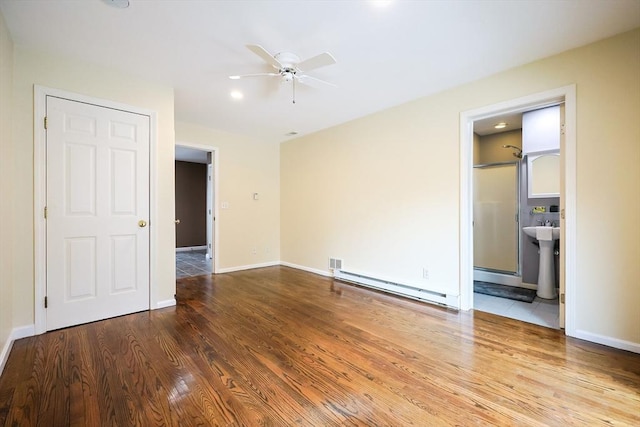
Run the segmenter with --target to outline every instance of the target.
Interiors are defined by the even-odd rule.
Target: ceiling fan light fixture
[[[306,74],[309,71],[322,67],[335,64],[336,60],[330,53],[324,52],[303,61],[295,54],[288,52],[282,52],[272,55],[260,45],[246,45],[248,49],[258,56],[265,62],[273,67],[278,72],[236,75],[228,76],[233,80],[260,76],[275,77],[279,78],[281,83],[292,83],[292,88],[293,94],[292,101],[295,105],[295,92],[297,83],[308,84],[311,82],[320,82],[332,86],[336,86],[332,84]]]
[[[282,77],[282,81],[285,82],[291,82],[294,78],[294,73],[289,71],[285,71],[281,73]]]

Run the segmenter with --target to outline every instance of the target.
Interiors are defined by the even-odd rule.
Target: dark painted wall
[[[175,218],[180,220],[180,224],[176,225],[176,247],[204,246],[207,244],[206,239],[206,198],[207,176],[207,165],[203,164],[179,161],[175,161],[175,166]]]

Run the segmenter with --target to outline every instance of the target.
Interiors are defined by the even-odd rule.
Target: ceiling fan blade
[[[325,66],[335,64],[336,62],[335,58],[328,52],[325,52],[305,60],[297,64],[295,67],[302,71],[308,71]]]
[[[236,75],[229,76],[230,79],[235,80],[250,77],[270,76],[280,76],[280,74],[276,73],[258,73],[254,74]]]
[[[247,48],[260,57],[266,62],[276,68],[279,69],[283,68],[282,64],[277,60],[267,51],[263,47],[259,45],[246,45]]]
[[[300,83],[314,87],[318,87],[317,83],[319,83],[330,86],[335,87],[337,87],[337,85],[311,76],[305,75],[297,75],[296,78]]]

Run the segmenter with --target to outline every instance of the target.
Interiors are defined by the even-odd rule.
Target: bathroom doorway
[[[575,115],[576,101],[575,86],[567,86],[561,88],[461,113],[460,141],[461,145],[461,187],[460,192],[461,218],[460,231],[461,261],[460,265],[461,293],[460,307],[465,310],[474,308],[473,282],[474,278],[474,201],[473,194],[474,156],[478,156],[474,149],[474,125],[483,121],[495,121],[502,116],[522,113],[564,103],[565,120],[563,130],[563,138],[560,144],[561,170],[561,184],[559,212],[562,247],[559,261],[560,273],[559,326],[564,329],[567,335],[574,336],[575,296],[575,205],[576,174],[575,167],[576,143],[575,134],[576,124]]]
[[[522,191],[521,181],[527,182],[526,177],[521,174],[521,170],[526,168],[527,155],[523,155],[522,117],[526,112],[512,115],[491,117],[474,123],[473,210],[474,272],[474,309],[524,321],[555,329],[559,329],[559,307],[557,299],[547,300],[536,297],[538,262],[537,248],[532,243],[538,243],[522,232],[522,227],[531,225],[533,218],[521,209],[521,205],[528,206],[527,190]],[[523,272],[533,273],[533,277],[523,281]],[[557,134],[561,130],[557,125]]]
[[[180,278],[215,273],[218,269],[218,256],[219,248],[217,242],[217,226],[216,222],[217,210],[216,196],[217,192],[217,150],[211,147],[181,142],[176,145],[175,152],[176,178],[175,192],[176,208],[175,222],[176,228],[176,277]]]

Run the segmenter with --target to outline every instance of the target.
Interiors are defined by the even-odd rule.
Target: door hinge
[[[48,129],[48,119],[46,115],[44,118],[44,129]]]
[[[44,218],[47,219],[48,214],[48,210],[46,206],[44,208]]]
[[[48,308],[48,299],[46,295],[44,298],[44,308]]]
[[[565,219],[565,209],[563,209],[565,208],[561,209],[561,213],[560,215],[561,219]]]
[[[565,304],[565,294],[563,293],[561,294],[560,295],[560,303]]]

